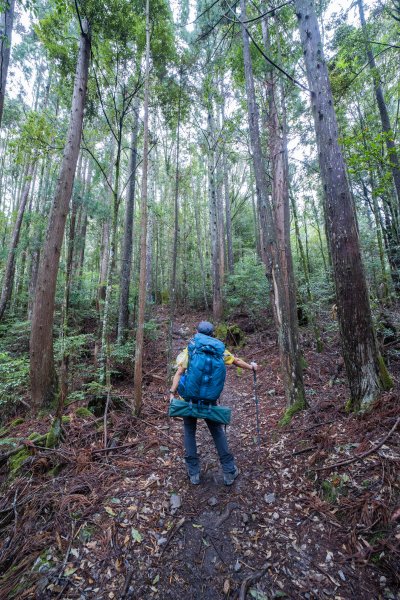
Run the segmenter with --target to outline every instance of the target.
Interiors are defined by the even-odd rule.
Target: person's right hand
[[[257,371],[258,367],[257,363],[253,362],[250,363],[253,371]]]

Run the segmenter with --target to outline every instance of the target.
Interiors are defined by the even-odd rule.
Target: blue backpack
[[[188,345],[188,367],[184,376],[181,377],[178,389],[180,396],[187,400],[216,402],[218,399],[223,389],[226,376],[226,368],[224,360],[225,345],[219,340],[201,333],[197,333]]]

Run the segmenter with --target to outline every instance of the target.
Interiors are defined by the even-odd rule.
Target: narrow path
[[[221,600],[228,598],[306,598],[368,599],[388,596],[372,595],[370,583],[364,572],[345,556],[345,546],[340,546],[341,537],[335,538],[342,528],[333,512],[326,518],[326,510],[319,498],[303,488],[304,477],[303,466],[293,458],[285,461],[284,436],[271,429],[271,404],[264,394],[261,398],[262,449],[257,449],[255,412],[251,376],[246,371],[240,374],[233,366],[229,369],[221,403],[233,407],[233,420],[228,429],[228,439],[241,473],[232,488],[224,486],[222,473],[214,445],[205,423],[198,420],[198,446],[201,462],[201,486],[191,486],[186,476],[181,450],[176,481],[181,505],[174,514],[177,526],[171,528],[172,534],[166,537],[166,547],[162,550],[158,565],[160,576],[156,596],[165,599]],[[174,419],[170,426],[170,433],[175,439],[182,436],[182,422]],[[273,371],[267,384],[267,389],[274,388]],[[184,341],[178,339],[176,350],[181,349]]]
[[[309,367],[305,372],[312,407],[295,417],[289,427],[282,429],[276,424],[286,406],[279,374],[279,359],[273,339],[266,331],[248,336],[248,345],[237,354],[249,362],[255,355],[261,367],[259,374],[261,448],[258,452],[251,372],[229,368],[222,403],[232,406],[234,416],[227,435],[241,473],[232,487],[225,487],[215,447],[205,423],[198,421],[198,438],[201,461],[201,486],[192,486],[187,478],[183,456],[183,429],[181,420],[168,418],[164,364],[157,340],[147,348],[144,408],[139,418],[133,418],[130,411],[109,411],[110,451],[105,454],[97,420],[90,416],[82,422],[72,407],[65,441],[56,451],[33,449],[20,476],[10,483],[0,506],[3,517],[3,545],[0,559],[8,572],[0,580],[0,599],[81,600],[141,600],[151,598],[163,600],[262,600],[283,597],[291,599],[400,600],[394,582],[399,570],[391,543],[398,531],[393,524],[393,538],[378,538],[376,534],[399,518],[396,482],[398,459],[395,435],[373,455],[338,472],[318,470],[366,451],[384,439],[398,417],[398,390],[384,398],[378,411],[360,420],[346,414],[343,408],[346,389],[329,384],[335,354],[323,356],[305,352]],[[195,324],[178,323],[173,346],[176,354],[186,345]],[[32,430],[44,433],[49,425],[43,422],[19,424],[21,439],[26,439]],[[124,382],[117,398],[130,398],[131,383]]]

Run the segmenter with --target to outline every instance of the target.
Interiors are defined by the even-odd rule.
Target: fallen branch
[[[130,448],[138,444],[139,442],[140,441],[136,441],[131,443],[119,446],[104,448],[91,450],[92,454],[100,453],[104,453]]]
[[[75,524],[73,523],[72,522],[71,535],[66,553],[63,562],[56,579],[56,583],[58,583],[62,576],[64,572],[66,565],[68,561],[72,545],[74,537],[75,529]]]
[[[172,539],[180,529],[183,525],[185,522],[185,517],[182,517],[178,522],[174,528],[170,533],[168,536],[167,540],[160,554],[160,560],[163,555],[165,551]]]
[[[392,428],[388,433],[381,441],[380,443],[375,446],[371,449],[353,458],[326,466],[315,469],[315,471],[320,471],[350,464],[364,458],[369,455],[375,453],[378,449],[384,445],[384,444],[390,437],[393,434],[400,422],[400,417],[399,417]]]
[[[25,447],[31,448],[35,448],[39,446],[37,446],[30,440],[26,440],[21,443],[21,444],[17,446],[13,449],[6,453],[2,455],[0,455],[0,465],[1,465],[5,462],[12,456],[16,454]],[[47,438],[47,434],[45,434],[38,437],[33,441],[38,442],[45,440]],[[46,448],[44,448],[40,446],[39,448],[42,450]]]
[[[292,453],[293,454],[286,455],[285,458],[287,458],[305,453],[313,450],[317,449],[317,446],[310,446]]]
[[[239,600],[246,600],[247,592],[250,585],[256,583],[261,577],[265,575],[270,564],[271,563],[265,563],[261,570],[251,575],[244,579],[241,585],[239,596]]]
[[[130,586],[130,583],[132,579],[134,571],[132,567],[128,572],[127,572],[123,589],[121,593],[120,600],[122,600],[125,598]]]
[[[238,504],[234,502],[229,502],[225,510],[216,522],[213,528],[217,528],[221,526],[229,517],[232,511],[239,508]]]
[[[161,381],[165,383],[165,380],[166,382],[165,376],[161,376],[154,373],[150,373],[150,372],[143,375],[143,378],[150,377]]]
[[[136,419],[154,428],[161,434],[169,440],[173,445],[178,446],[177,442],[170,436],[166,434],[156,425],[144,419],[139,416],[132,415],[132,418]]]

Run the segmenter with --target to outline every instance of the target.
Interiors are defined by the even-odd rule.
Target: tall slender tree
[[[150,30],[149,7],[149,0],[146,0],[146,41],[145,64],[145,82],[143,130],[143,163],[141,197],[141,214],[140,229],[141,233],[140,244],[139,304],[138,309],[135,354],[134,377],[134,404],[133,409],[135,414],[139,415],[142,405],[143,356],[144,336],[145,310],[146,304],[146,284],[147,228],[148,212],[147,208],[148,194],[148,161],[149,139],[149,98],[150,76]]]
[[[332,261],[343,355],[351,394],[351,407],[356,408],[365,408],[375,399],[381,390],[390,387],[392,383],[377,346],[372,320],[367,287],[361,255],[356,217],[347,177],[345,165],[341,149],[338,142],[338,129],[327,67],[324,56],[317,18],[312,0],[295,0],[296,9],[309,87],[311,91],[311,102],[318,149],[318,154],[324,193],[324,204],[327,233]]]
[[[89,24],[85,18],[80,21],[81,28],[79,50],[75,76],[69,127],[58,181],[49,218],[46,239],[40,261],[37,279],[35,299],[33,308],[30,344],[30,373],[32,400],[32,408],[37,409],[54,401],[57,390],[57,379],[54,362],[53,349],[53,324],[56,283],[65,226],[79,152],[90,61],[91,39]]]
[[[17,217],[14,225],[12,237],[6,266],[2,284],[2,290],[0,300],[0,321],[3,317],[6,309],[11,297],[12,290],[15,271],[15,263],[16,255],[21,229],[22,221],[24,216],[25,210],[29,196],[33,176],[36,165],[36,159],[32,159],[27,168],[26,179],[21,196]]]
[[[252,154],[257,191],[263,208],[262,216],[263,242],[263,253],[271,288],[271,297],[279,345],[281,369],[288,405],[303,408],[306,403],[302,374],[301,359],[297,337],[297,314],[291,253],[290,248],[290,232],[289,201],[287,183],[288,178],[286,138],[286,132],[279,131],[275,93],[275,87],[270,80],[270,149],[273,175],[272,198],[272,207],[268,195],[268,188],[264,164],[264,158],[261,143],[259,124],[259,113],[256,101],[248,31],[245,24],[247,17],[245,0],[240,1],[241,10],[242,38],[249,125]]]
[[[139,122],[139,102],[137,98],[135,103],[134,112],[134,122],[131,134],[130,147],[130,157],[129,180],[126,203],[123,240],[121,273],[120,276],[120,293],[119,306],[118,329],[118,339],[119,343],[126,341],[129,318],[129,292],[132,261],[133,239],[133,224],[136,182],[137,150]]]
[[[5,0],[2,4],[0,11],[0,127],[2,120],[8,71],[11,50],[11,46],[14,16],[15,0]]]

